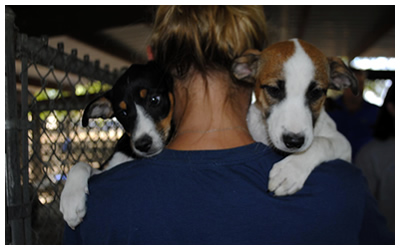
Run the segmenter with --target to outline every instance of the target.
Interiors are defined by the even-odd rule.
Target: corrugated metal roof
[[[395,6],[368,6],[359,5],[355,6],[349,5],[343,6],[319,5],[301,6],[295,5],[283,6],[264,6],[269,25],[269,42],[274,42],[296,37],[303,39],[317,46],[328,56],[346,56],[350,58],[357,56],[376,57],[380,56],[395,57]],[[58,6],[45,7],[47,12],[52,11],[56,12],[69,11],[75,18],[66,20],[64,15],[52,15],[53,20],[46,20],[45,16],[38,20],[34,7],[14,6],[17,17],[17,25],[22,32],[34,35],[42,34],[50,36],[50,42],[64,38],[65,47],[73,47],[78,49],[78,55],[84,54],[88,47],[92,48],[90,54],[92,58],[99,58],[102,64],[109,64],[111,68],[120,68],[122,64],[126,66],[135,62],[142,62],[146,60],[146,47],[150,35],[155,6],[96,6],[95,11],[85,11],[85,7],[90,10],[90,6],[74,6],[82,9],[74,15],[74,7],[62,8]],[[107,21],[91,22],[81,21],[98,17],[102,18],[107,17]],[[130,13],[137,13],[129,17],[125,17]],[[60,20],[54,20],[59,16]]]

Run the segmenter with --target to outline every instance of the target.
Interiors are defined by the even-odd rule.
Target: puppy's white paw
[[[60,204],[60,210],[63,214],[63,218],[72,229],[73,229],[82,222],[83,218],[86,213],[86,198],[85,189],[77,189],[67,190],[63,189],[66,190],[62,192]]]
[[[270,173],[268,190],[272,192],[277,196],[281,196],[290,195],[295,193],[302,188],[311,171],[306,167],[304,162],[300,162],[296,155],[290,155],[285,158],[279,162],[275,163]]]
[[[91,167],[84,163],[77,163],[71,170],[69,174],[60,198],[60,211],[62,212],[64,219],[71,228],[73,229],[81,223],[86,213],[86,194],[88,194],[88,180],[90,177],[90,173]]]

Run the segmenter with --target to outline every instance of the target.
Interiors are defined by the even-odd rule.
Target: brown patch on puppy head
[[[302,40],[298,40],[303,49],[311,59],[315,67],[314,82],[315,86],[310,85],[310,88],[318,89],[322,89],[324,92],[321,97],[313,101],[309,104],[311,111],[313,115],[313,119],[316,120],[319,115],[322,108],[324,104],[326,97],[326,92],[329,87],[330,81],[330,68],[329,64],[328,59],[318,48],[313,45]]]
[[[316,47],[313,45],[302,40],[298,40],[300,44],[304,50],[308,55],[310,57],[314,64],[316,69],[315,72],[314,80],[319,84],[321,88],[326,89],[327,89],[329,85],[330,80],[329,82],[330,73],[328,60],[326,56]]]
[[[271,106],[279,101],[270,96],[262,86],[268,85],[271,86],[277,86],[277,82],[280,80],[285,80],[283,74],[283,65],[293,54],[295,50],[295,44],[291,41],[283,41],[275,44],[263,50],[261,56],[259,64],[259,70],[256,84],[255,89],[255,93],[257,101],[257,105],[260,106],[265,114],[268,113]]]
[[[158,131],[160,131],[163,137],[164,142],[167,138],[171,129],[171,124],[173,116],[174,106],[174,98],[172,93],[167,93],[169,94],[170,104],[170,109],[168,115],[163,119],[159,122],[158,122],[156,126]]]
[[[119,107],[124,110],[127,110],[127,105],[125,101],[121,101],[119,104]]]
[[[140,91],[140,97],[143,99],[145,99],[147,95],[147,89],[143,89],[141,90]]]

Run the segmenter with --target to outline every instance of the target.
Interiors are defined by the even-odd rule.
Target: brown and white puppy
[[[345,137],[336,130],[336,125],[324,110],[324,103],[328,88],[339,89],[350,87],[355,95],[358,91],[358,83],[353,74],[340,58],[328,58],[314,46],[302,40],[294,39],[277,43],[261,51],[249,50],[234,62],[232,70],[235,77],[239,80],[255,83],[255,91],[256,101],[250,108],[248,115],[248,125],[253,138],[278,150],[290,154],[280,162],[276,163],[270,173],[269,190],[275,192],[276,195],[286,195],[295,193],[301,188],[312,170],[322,162],[340,158],[347,161],[351,160],[351,146]]]

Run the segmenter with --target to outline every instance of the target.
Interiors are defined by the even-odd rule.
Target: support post
[[[23,219],[20,215],[22,212],[21,208],[23,204],[22,199],[20,158],[18,134],[18,124],[19,126],[17,103],[16,77],[15,62],[15,42],[14,23],[15,15],[11,9],[6,6],[5,13],[5,72],[6,76],[5,111],[5,135],[6,143],[5,147],[6,153],[6,200],[8,225],[10,226],[11,235],[10,244],[24,244],[24,224]]]

